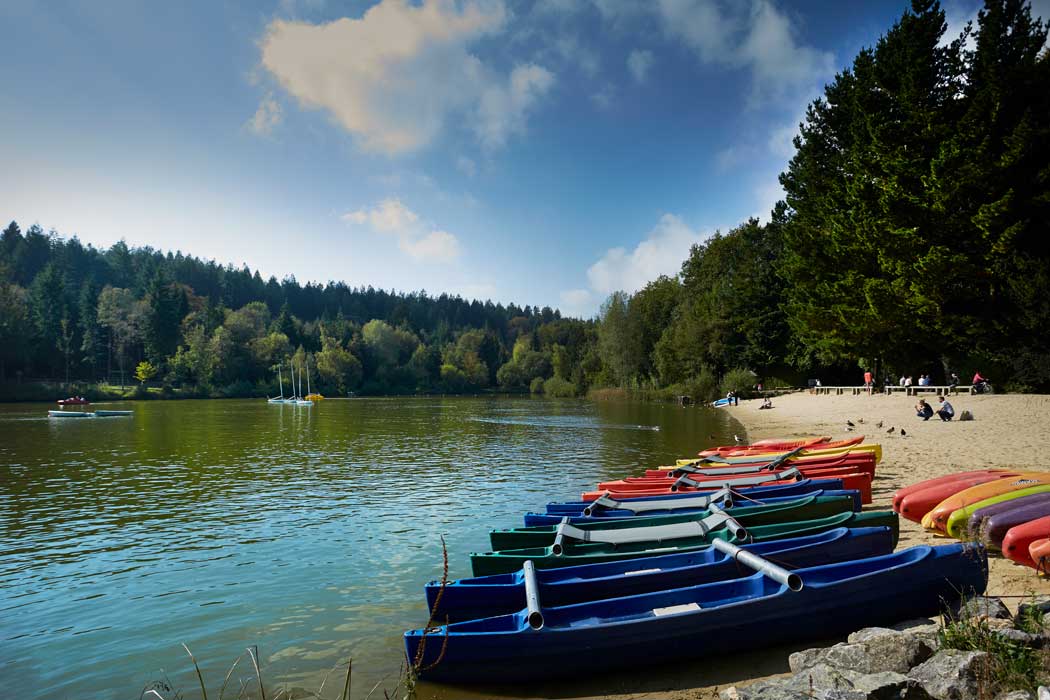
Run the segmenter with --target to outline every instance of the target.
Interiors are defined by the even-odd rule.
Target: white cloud
[[[268,93],[262,100],[252,118],[248,121],[246,125],[248,129],[257,135],[264,136],[270,135],[275,127],[279,125],[283,120],[283,116],[280,104],[274,98],[272,93]]]
[[[628,69],[634,80],[638,83],[644,82],[652,66],[654,59],[652,52],[647,50],[632,50],[628,56],[627,61]]]
[[[471,178],[475,177],[477,173],[477,166],[474,160],[465,156],[459,156],[456,161],[456,168],[466,175]]]
[[[563,61],[579,69],[586,76],[592,78],[600,71],[600,58],[596,52],[588,48],[581,46],[576,36],[567,34],[556,38],[553,43],[554,50]]]
[[[524,131],[526,116],[536,101],[546,93],[554,83],[554,77],[551,72],[540,66],[533,64],[523,64],[514,68],[506,85],[491,84],[482,93],[478,111],[479,120],[475,128],[480,141],[485,148],[494,148],[503,146],[510,135]]]
[[[501,0],[426,0],[419,6],[404,0],[383,0],[358,19],[344,18],[322,24],[277,19],[271,22],[260,42],[261,64],[302,107],[326,110],[340,126],[357,136],[364,149],[392,155],[415,151],[433,142],[453,114],[476,116],[480,121],[474,128],[485,146],[503,145],[509,135],[523,131],[526,115],[553,82],[553,75],[542,67],[529,64],[518,66],[509,76],[501,77],[468,50],[473,41],[502,31],[508,15]]]
[[[614,86],[610,84],[607,84],[591,95],[591,100],[599,109],[606,110],[611,109],[616,93]]]
[[[793,140],[795,136],[800,131],[796,123],[776,128],[770,133],[768,144],[769,151],[775,155],[788,159],[794,155],[795,151]]]
[[[451,262],[460,256],[461,250],[457,237],[447,231],[439,230],[421,220],[419,216],[396,198],[387,198],[371,208],[365,208],[343,214],[340,218],[347,224],[367,227],[375,233],[396,237],[399,249],[418,261]]]
[[[705,240],[711,234],[692,229],[680,218],[672,214],[665,214],[642,242],[629,252],[623,247],[614,248],[607,251],[602,258],[588,269],[587,274],[591,290],[602,297],[617,290],[633,293],[661,275],[674,275],[678,273],[692,246]]]
[[[750,71],[752,82],[752,102],[762,102],[791,95],[834,74],[834,55],[798,43],[795,29],[789,17],[782,13],[768,0],[754,0],[749,4],[725,3],[718,0],[659,0],[658,12],[665,34],[677,39],[693,50],[701,62]]]
[[[591,291],[586,289],[572,289],[560,292],[560,302],[559,307],[563,314],[575,317],[586,318],[594,315],[595,311],[595,298]]]

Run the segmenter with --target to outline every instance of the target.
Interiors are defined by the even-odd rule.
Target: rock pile
[[[866,628],[849,635],[846,642],[826,648],[809,649],[792,654],[788,660],[793,676],[760,681],[742,688],[730,687],[720,692],[721,700],[983,700],[987,694],[986,687],[993,659],[987,652],[940,648],[940,625],[926,618],[901,623],[885,628]],[[995,633],[1015,642],[1038,649],[1050,648],[1050,597],[1043,597],[1021,606],[1016,620],[999,598],[977,597],[966,602],[953,613],[953,619],[981,622]],[[1043,630],[1037,635],[1016,628],[1014,624],[1030,615],[1042,616]],[[996,700],[1036,700],[1029,692],[1021,690],[1002,695]],[[1050,700],[1050,689],[1039,687],[1037,700]]]

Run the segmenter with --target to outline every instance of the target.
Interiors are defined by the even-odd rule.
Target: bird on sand
[[[878,428],[882,428],[884,423],[880,420],[876,425],[875,427]]]
[[[895,427],[890,427],[886,432],[889,434],[891,434],[895,432]]]
[[[855,424],[851,421],[847,419],[846,423],[850,428],[855,427]]]
[[[906,436],[906,430],[902,428],[900,431],[901,438]]]
[[[734,438],[735,442],[740,443],[743,441],[742,438],[739,437],[739,435],[734,434]]]
[[[853,430],[853,428],[851,427],[846,427],[845,430],[845,432],[852,432]]]
[[[863,418],[858,418],[858,423],[863,424],[865,422]]]

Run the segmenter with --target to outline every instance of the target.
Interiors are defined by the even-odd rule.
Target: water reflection
[[[132,696],[167,668],[173,684],[189,692],[196,684],[179,644],[185,642],[193,651],[211,685],[218,686],[235,657],[249,644],[259,644],[267,678],[316,689],[333,664],[354,655],[354,697],[363,697],[374,684],[399,669],[402,631],[426,620],[421,584],[441,575],[440,535],[446,540],[452,577],[468,575],[467,551],[487,549],[487,529],[517,525],[523,512],[540,508],[549,500],[573,498],[596,482],[670,460],[733,434],[722,413],[660,405],[498,398],[329,400],[309,408],[244,401],[143,402],[129,419],[47,420],[45,405],[0,406],[0,664],[5,690],[13,696],[123,698]],[[429,687],[425,694],[459,696],[460,691]]]

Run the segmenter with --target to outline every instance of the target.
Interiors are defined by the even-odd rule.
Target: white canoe
[[[96,415],[92,412],[69,411],[61,410],[49,410],[48,413],[49,417],[58,418],[90,418]]]

